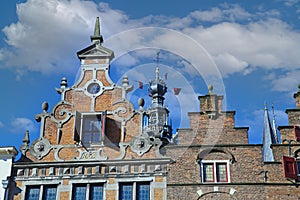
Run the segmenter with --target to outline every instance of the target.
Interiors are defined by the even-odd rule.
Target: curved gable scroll
[[[216,153],[220,153],[225,155],[223,156],[228,159],[229,159],[230,163],[233,164],[237,161],[236,160],[233,154],[228,150],[223,149],[219,148],[207,148],[209,149],[205,149],[201,151],[200,152],[197,156],[197,161],[198,163],[201,159],[202,160],[210,154]]]
[[[295,149],[294,156],[294,157],[299,159],[300,157],[300,148],[296,150]]]

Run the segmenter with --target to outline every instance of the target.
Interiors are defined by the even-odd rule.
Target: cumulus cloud
[[[0,61],[5,64],[1,67],[14,67],[19,78],[28,71],[38,71],[44,73],[57,73],[73,71],[79,64],[74,54],[79,49],[90,44],[88,36],[92,33],[96,15],[101,17],[101,32],[104,36],[105,40],[104,46],[114,50],[116,57],[121,56],[130,51],[146,48],[159,48],[167,50],[189,61],[205,77],[209,77],[214,74],[227,77],[234,73],[250,73],[257,68],[269,70],[284,69],[287,74],[300,68],[300,50],[297,46],[300,42],[300,32],[293,29],[293,26],[279,19],[279,14],[277,10],[266,12],[262,9],[251,13],[238,5],[222,4],[209,10],[196,10],[181,18],[166,16],[149,16],[139,19],[131,19],[125,12],[110,8],[109,4],[103,3],[97,4],[91,1],[81,1],[75,0],[61,1],[55,0],[49,1],[29,0],[24,3],[18,4],[17,9],[18,21],[7,26],[2,30],[6,36],[7,47],[0,48]],[[136,65],[140,58],[128,55],[125,65]],[[185,64],[175,61],[174,68],[177,64]],[[288,6],[296,1],[290,0]],[[191,69],[187,74],[193,74]]]
[[[28,71],[38,71],[44,73],[66,72],[70,71],[76,67],[76,63],[75,52],[84,46],[89,44],[88,37],[93,31],[96,16],[101,16],[105,29],[103,29],[102,34],[106,35],[108,30],[120,31],[125,26],[124,21],[127,17],[120,11],[109,9],[107,4],[101,3],[97,5],[93,2],[89,1],[79,1],[75,0],[67,1],[51,1],[29,0],[28,1],[17,5],[18,22],[8,25],[2,30],[6,36],[6,41],[10,48],[2,48],[0,52],[0,57],[5,64],[5,67],[12,67]],[[110,23],[112,21],[115,23]]]
[[[0,121],[0,128],[4,127],[4,123]]]
[[[20,118],[15,118],[11,123],[11,132],[16,133],[24,134],[26,130],[31,131],[29,132],[34,132],[38,129],[35,126],[33,121],[27,118],[18,117]]]
[[[287,92],[291,91],[291,89],[295,91],[298,88],[294,88],[299,84],[300,70],[294,70],[282,74],[276,77],[273,78],[275,79],[272,79],[273,90],[283,92]]]

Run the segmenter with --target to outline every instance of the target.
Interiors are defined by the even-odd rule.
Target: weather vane
[[[156,66],[158,69],[160,60],[159,54],[160,56],[160,51],[157,51],[156,58],[154,61],[156,61],[157,66]]]

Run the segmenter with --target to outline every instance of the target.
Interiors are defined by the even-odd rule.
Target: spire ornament
[[[91,38],[91,42],[95,43],[96,44],[100,44],[100,46],[103,42],[103,38],[100,32],[100,21],[98,16],[96,19],[94,30],[94,35],[89,37]]]
[[[23,156],[24,155],[25,155],[27,150],[29,149],[29,145],[30,141],[29,136],[29,132],[30,131],[26,130],[24,137],[22,141],[23,142],[20,148],[20,150]]]

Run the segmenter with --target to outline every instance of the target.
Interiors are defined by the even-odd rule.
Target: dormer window
[[[76,114],[75,133],[75,140],[81,143],[86,147],[91,147],[99,145],[103,145],[105,137],[105,122],[106,116],[105,112],[99,113],[81,113],[77,112]]]

